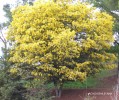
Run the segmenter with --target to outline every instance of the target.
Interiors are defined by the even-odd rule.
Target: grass
[[[83,81],[85,82],[75,81],[69,81],[64,83],[63,88],[68,89],[68,88],[73,89],[84,88],[88,87],[86,88],[93,88],[97,86],[98,83],[99,85],[100,79],[101,79],[111,76],[115,75],[116,73],[114,71],[106,70],[102,70],[100,73],[96,74],[95,78],[94,76],[87,77],[87,80]],[[49,83],[48,86],[50,88],[54,88],[54,87],[53,83]]]
[[[97,78],[105,78],[105,77],[109,77],[110,76],[116,75],[117,73],[115,73],[116,69],[113,69],[113,70],[103,70],[99,73],[96,76]],[[115,71],[114,71],[115,70]]]
[[[97,85],[97,82],[95,78],[89,77],[88,76],[87,81],[82,82],[78,81],[69,81],[64,83],[63,88],[68,89],[68,88],[72,89],[81,88],[86,88],[86,86],[89,88],[89,87],[93,87]],[[53,83],[49,83],[48,86],[48,88],[51,88],[49,89],[53,88],[54,88],[54,87]],[[87,85],[86,85],[86,84],[87,84]]]
[[[88,76],[87,80],[86,80],[83,82],[78,81],[72,82],[68,82],[64,83],[64,87],[62,87],[67,89],[68,88],[74,89],[75,88],[84,88],[89,87],[87,88],[96,86],[97,82],[95,78],[89,77]]]

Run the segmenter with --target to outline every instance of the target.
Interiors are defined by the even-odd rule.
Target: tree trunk
[[[62,89],[61,88],[57,88],[55,89],[56,97],[60,97],[59,98],[61,97]]]
[[[118,73],[119,71],[119,59],[118,62],[118,66],[117,64],[118,68]]]
[[[54,82],[55,89],[56,97],[59,97],[60,99],[62,92],[62,84],[57,82]]]

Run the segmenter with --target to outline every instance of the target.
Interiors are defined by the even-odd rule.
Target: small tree
[[[105,12],[95,11],[95,8],[91,7],[86,4],[81,4],[80,2],[74,3],[65,1],[65,2],[54,1],[50,1],[44,2],[35,2],[33,6],[26,5],[18,7],[13,13],[13,20],[9,29],[8,35],[8,39],[15,43],[12,47],[12,52],[11,50],[12,57],[9,59],[14,62],[21,67],[16,68],[26,69],[21,65],[25,64],[30,65],[26,67],[31,70],[31,74],[36,76],[39,75],[41,76],[43,74],[47,76],[49,80],[53,82],[56,87],[56,95],[59,96],[61,95],[61,89],[65,81],[70,80],[80,80],[80,81],[84,80],[87,75],[93,75],[101,70],[101,69],[112,68],[115,66],[114,61],[116,59],[115,55],[106,52],[106,50],[110,48],[111,44],[113,41],[112,30],[113,22],[113,18]]]

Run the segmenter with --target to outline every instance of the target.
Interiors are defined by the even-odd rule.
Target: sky
[[[0,0],[0,22],[6,21],[5,20],[3,9],[3,5],[8,4],[6,3],[13,4],[14,4],[16,0]]]
[[[4,22],[6,19],[4,16],[3,7],[3,5],[10,3],[8,4],[14,4],[16,0],[0,0],[0,23]],[[0,57],[2,55],[1,48],[3,45],[1,41],[0,43]]]

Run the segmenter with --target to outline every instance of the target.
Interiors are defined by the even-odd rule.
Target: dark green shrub
[[[10,74],[5,72],[2,70],[0,70],[0,100],[26,100],[23,96],[24,92],[22,91],[26,90],[23,86],[23,84],[21,84],[20,80],[15,80],[12,78],[11,78]]]
[[[34,79],[34,80],[27,82],[26,86],[28,90],[26,94],[26,96],[27,100],[51,100],[53,98],[50,93],[50,88],[49,90],[46,83],[44,83],[43,79],[39,80],[41,79]]]

